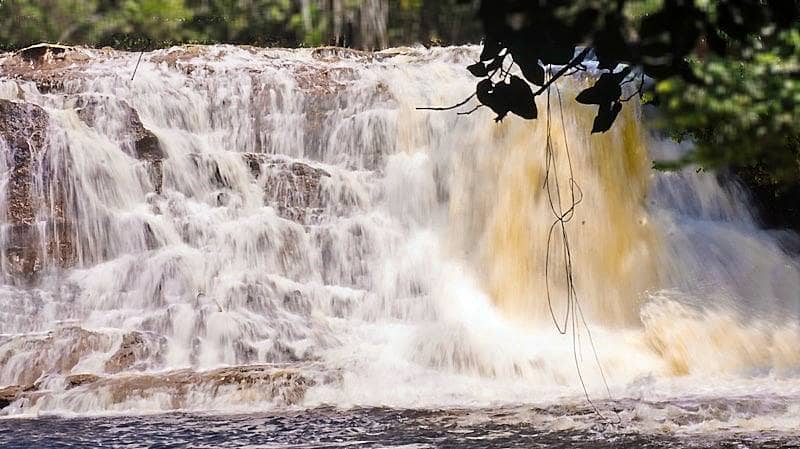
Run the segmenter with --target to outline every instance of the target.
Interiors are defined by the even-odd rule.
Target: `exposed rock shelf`
[[[47,385],[39,384],[16,385],[0,388],[0,414],[7,408],[13,408],[16,413],[25,413],[27,409],[37,406],[38,402],[56,401],[56,394],[62,395],[61,401],[82,401],[89,402],[96,397],[110,398],[108,408],[125,407],[126,403],[141,401],[159,402],[159,397],[170,397],[167,410],[196,409],[205,405],[197,400],[202,393],[205,400],[236,403],[244,407],[249,403],[255,406],[271,403],[283,406],[296,404],[303,399],[305,391],[316,383],[298,368],[278,365],[249,365],[222,368],[206,371],[179,370],[161,373],[124,374],[113,376],[104,376],[88,373],[69,374],[56,380],[51,379]]]

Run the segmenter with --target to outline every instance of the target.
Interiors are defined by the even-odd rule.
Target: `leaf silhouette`
[[[599,63],[598,68],[612,70],[617,66],[620,61],[628,61],[632,59],[630,50],[622,33],[622,19],[615,14],[610,14],[605,18],[606,26],[599,31],[594,38],[594,47],[597,57]]]
[[[487,37],[484,41],[482,51],[480,55],[480,61],[487,61],[497,57],[498,53],[502,50],[503,46],[499,41]]]
[[[511,101],[507,94],[502,87],[503,83],[495,85],[488,79],[484,79],[477,84],[476,89],[477,99],[483,104],[487,106],[498,115],[494,121],[501,121],[511,109]]]
[[[520,68],[524,77],[530,82],[538,86],[542,86],[544,84],[545,72],[544,68],[539,63],[537,59],[531,58],[532,59],[515,60]]]
[[[618,99],[621,95],[621,87],[612,74],[607,73],[602,75],[593,86],[584,90],[577,95],[576,101],[582,104],[593,105],[601,105],[610,103]]]
[[[538,112],[535,102],[535,98],[529,84],[519,77],[512,75],[507,88],[511,97],[511,112],[523,118],[528,120],[537,118]]]
[[[487,106],[498,115],[494,121],[501,121],[511,112],[525,119],[536,119],[538,112],[535,102],[535,98],[529,84],[521,78],[512,74],[508,83],[502,82],[495,84],[488,79],[484,79],[477,84],[476,89],[477,98],[482,104]]]
[[[592,133],[603,133],[609,130],[622,108],[622,103],[616,100],[613,104],[609,103],[601,104],[598,113],[593,122]]]
[[[467,67],[467,68],[472,75],[476,77],[484,77],[488,76],[487,68],[484,63],[479,61]]]
[[[489,63],[486,66],[487,73],[493,71],[494,71],[501,67],[502,63],[503,63],[504,57],[497,57]]]

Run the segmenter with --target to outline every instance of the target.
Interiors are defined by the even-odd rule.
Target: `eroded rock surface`
[[[7,57],[0,66],[1,71],[5,76],[34,81],[41,92],[48,92],[62,88],[64,81],[81,72],[81,67],[91,60],[91,56],[85,49],[53,44],[38,44],[33,46],[20,50]]]
[[[47,289],[47,300],[62,306],[53,314],[38,302],[11,307],[15,322],[11,337],[0,336],[0,382],[6,402],[25,407],[84,407],[84,403],[129,406],[168,402],[172,408],[190,408],[198,401],[217,404],[269,401],[296,404],[314,382],[308,375],[285,365],[238,366],[198,372],[199,367],[256,363],[290,364],[294,368],[319,360],[318,341],[334,344],[314,318],[318,313],[344,317],[370,285],[368,271],[374,238],[361,216],[381,193],[380,172],[387,143],[375,129],[392,120],[391,111],[363,109],[360,95],[378,103],[392,100],[387,85],[360,78],[360,68],[343,59],[373,60],[371,55],[331,48],[286,58],[283,50],[183,47],[145,54],[136,82],[129,82],[115,72],[135,63],[135,53],[39,45],[19,53],[0,55],[0,78],[12,88],[1,92],[23,102],[5,102],[6,112],[0,109],[0,128],[10,130],[1,136],[27,136],[2,148],[7,156],[22,157],[14,166],[24,186],[13,190],[15,219],[5,220],[12,231],[4,249],[32,251],[17,272],[38,272],[50,266],[52,256],[63,254],[61,267],[79,260],[80,271],[47,271],[39,280],[65,282],[76,290],[67,296],[44,281],[23,286]],[[231,263],[244,253],[253,272],[225,288],[215,280],[199,287],[194,270],[207,270],[228,279],[227,259],[217,265],[215,256],[232,249]],[[188,355],[185,360],[167,365],[166,339]],[[227,54],[252,59],[253,64],[241,67],[226,63]],[[52,151],[61,166],[30,163]],[[198,287],[208,288],[210,299],[192,301]],[[235,285],[250,291],[242,296],[227,291]],[[56,176],[32,184],[30,179],[50,173]],[[361,140],[381,144],[380,154],[372,145],[360,146]],[[357,257],[363,266],[341,269]],[[241,327],[243,331],[229,336],[219,331]],[[44,333],[56,321],[68,326]],[[153,189],[149,191],[143,167],[150,173]],[[193,366],[188,370],[157,372],[179,366]],[[183,320],[193,320],[193,328],[180,329]],[[194,334],[177,342],[177,331]],[[38,315],[28,323],[23,317],[32,312]],[[230,90],[219,84],[236,80]]]
[[[163,174],[162,163],[166,156],[156,135],[144,126],[137,111],[126,101],[98,95],[81,95],[73,103],[79,117],[89,126],[100,132],[119,145],[121,149],[129,155],[146,163],[151,182],[156,193],[161,193],[163,184]]]
[[[11,173],[9,186],[7,190],[8,198],[7,220],[13,224],[33,225],[35,218],[31,187],[32,165],[37,154],[44,151],[48,119],[47,114],[41,107],[30,103],[15,102],[6,100],[0,100],[0,135],[11,154],[5,158],[11,163]]]
[[[69,389],[96,382],[101,378],[98,375],[89,373],[83,373],[79,374],[73,374],[66,377],[65,382],[65,388]]]
[[[25,387],[18,385],[12,385],[4,388],[0,388],[0,410],[8,406],[19,398],[26,390],[32,387]]]
[[[49,157],[46,146],[47,142],[48,114],[43,108],[31,103],[0,100],[0,147],[3,151],[9,171],[9,180],[6,190],[6,221],[8,228],[6,235],[4,265],[6,273],[20,281],[30,281],[34,275],[42,269],[48,253],[59,266],[68,266],[73,261],[73,249],[69,236],[69,226],[65,210],[65,191],[57,175],[58,167],[49,166]],[[34,192],[35,168],[37,164],[46,168],[46,172],[37,175],[42,176],[45,185],[52,185],[51,189],[40,192]],[[45,220],[46,225],[45,236],[41,236],[41,230],[37,225],[37,220]],[[37,217],[37,210],[46,209],[49,216]],[[44,237],[47,254],[42,253],[40,243]]]
[[[326,198],[323,184],[326,178],[331,178],[331,174],[325,170],[306,163],[266,154],[242,153],[243,158],[253,176],[264,185],[264,204],[274,207],[280,217],[303,224],[318,224],[326,214],[330,215],[332,211],[326,209],[330,202]],[[206,164],[206,170],[215,186],[222,188],[230,187],[215,160],[204,158],[198,154],[193,157],[194,164]]]
[[[116,404],[166,395],[170,398],[170,409],[192,408],[199,399],[244,399],[256,402],[268,401],[283,406],[295,404],[302,400],[308,388],[316,384],[313,379],[299,370],[280,365],[250,365],[229,367],[206,371],[181,370],[155,374],[131,374],[105,377],[90,373],[67,375],[64,380],[64,390],[54,390],[31,385],[14,385],[0,389],[0,410],[19,400],[23,408],[35,407],[37,401],[76,389],[76,394],[87,395],[99,394],[105,402],[105,406],[112,407]]]
[[[265,178],[265,202],[274,207],[282,217],[305,224],[309,223],[318,222],[323,212],[323,195],[322,186],[323,178],[330,178],[330,174],[324,170],[299,162],[289,162],[272,160],[266,163],[266,172],[262,174]]]
[[[109,373],[116,373],[129,370],[138,364],[151,358],[158,358],[159,349],[146,339],[142,333],[138,332],[130,332],[123,335],[120,346],[114,354],[109,358],[105,364],[105,370]]]
[[[145,128],[136,110],[125,101],[106,97],[94,96],[79,96],[75,103],[75,107],[80,118],[88,125],[97,129],[118,143],[125,152],[137,159],[151,161],[164,159],[165,156],[158,139],[151,131]]]
[[[90,331],[77,327],[65,327],[47,333],[43,335],[28,335],[9,340],[0,346],[0,384],[34,385],[44,375],[58,375],[70,373],[77,364],[88,355],[98,352],[106,352],[110,350],[113,344],[113,338],[107,335]]]

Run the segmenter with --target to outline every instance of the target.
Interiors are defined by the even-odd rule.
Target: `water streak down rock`
[[[43,268],[48,257],[63,267],[69,265],[72,259],[72,248],[69,238],[68,222],[65,213],[65,193],[62,185],[57,178],[58,167],[49,167],[50,160],[47,150],[48,115],[41,107],[30,103],[0,100],[0,145],[7,147],[6,162],[10,167],[6,196],[7,203],[5,209],[7,223],[3,235],[5,242],[3,256],[4,273],[19,281],[30,281],[33,275]],[[45,178],[37,180],[34,165],[48,167],[44,170]],[[40,203],[49,206],[43,216],[36,216]],[[45,225],[44,229],[37,224],[41,220]],[[44,240],[44,250],[40,243]]]

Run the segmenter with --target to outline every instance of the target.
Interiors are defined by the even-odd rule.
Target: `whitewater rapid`
[[[374,54],[328,49],[284,50],[226,46],[189,47],[146,52],[131,81],[138,54],[79,48],[54,85],[0,73],[0,99],[39,106],[46,114],[46,143],[33,154],[30,177],[37,269],[23,277],[8,261],[12,241],[3,237],[3,284],[0,288],[0,385],[27,388],[0,414],[25,415],[49,412],[83,414],[185,410],[246,411],[315,406],[476,407],[518,404],[586,403],[576,364],[592,399],[653,401],[689,397],[800,396],[800,263],[781,244],[786,235],[760,229],[745,192],[732,180],[692,169],[664,174],[651,169],[653,159],[677,157],[688,148],[658,137],[645,128],[641,109],[630,101],[610,132],[590,136],[594,111],[572,100],[587,79],[560,82],[551,93],[550,129],[561,189],[569,188],[567,150],[583,197],[568,225],[579,304],[586,320],[564,336],[557,332],[547,307],[544,269],[548,232],[553,222],[545,190],[546,95],[539,97],[540,120],[526,121],[511,117],[496,125],[485,108],[468,115],[415,109],[456,103],[473,92],[475,81],[464,68],[476,58],[477,48],[394,49]],[[12,142],[2,138],[4,236],[11,235]],[[131,142],[131,108],[158,143],[159,155],[136,155]],[[559,270],[564,256],[556,253],[550,269],[560,274],[550,280],[556,318],[563,318],[565,286]],[[789,406],[768,424],[791,429],[800,410]],[[60,262],[51,248],[68,240],[69,263]],[[747,412],[737,426],[765,426],[763,419]],[[9,53],[0,64],[18,64]]]

